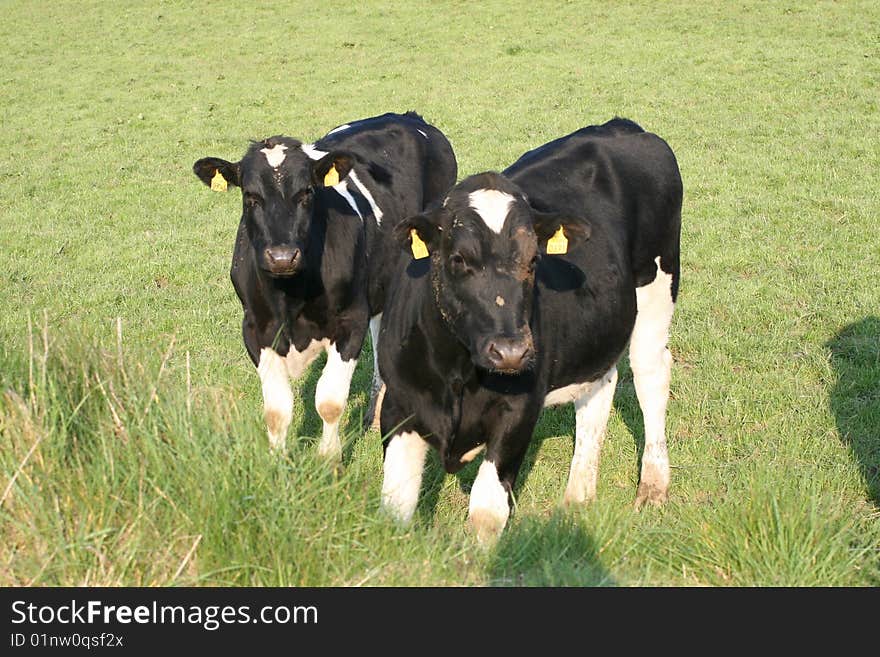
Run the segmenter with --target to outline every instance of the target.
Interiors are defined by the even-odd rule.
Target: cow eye
[[[298,192],[294,199],[297,204],[303,205],[307,205],[311,202],[314,190],[310,186]]]
[[[260,207],[264,204],[262,198],[255,194],[249,193],[244,194],[244,202],[246,206],[250,208]]]
[[[538,261],[539,257],[540,256],[536,255],[530,260],[528,267],[529,273],[534,272],[536,266]]]

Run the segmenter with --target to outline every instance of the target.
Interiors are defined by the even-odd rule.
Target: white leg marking
[[[645,430],[645,447],[642,459],[640,481],[636,498],[637,509],[645,503],[660,504],[667,499],[670,472],[665,432],[665,423],[671,373],[672,358],[667,346],[671,321],[674,309],[671,293],[672,275],[661,271],[659,257],[655,259],[658,269],[654,281],[636,290],[638,311],[630,345],[630,360],[637,395],[643,415]]]
[[[278,144],[271,149],[267,148],[260,149],[265,156],[269,164],[274,168],[278,168],[283,162],[286,156],[285,151],[287,150],[287,146],[282,144]]]
[[[510,512],[507,492],[499,479],[495,464],[485,459],[479,469],[477,477],[471,490],[469,506],[468,521],[481,543],[491,543],[498,537],[506,524]]]
[[[319,454],[336,459],[341,458],[341,443],[339,439],[339,423],[347,402],[352,377],[357,361],[356,357],[348,361],[343,361],[334,343],[327,350],[327,361],[317,385],[315,397],[315,403],[317,411],[323,422],[322,438],[318,448]]]
[[[284,359],[271,348],[263,348],[260,353],[258,372],[261,380],[264,406],[264,417],[267,426],[270,448],[274,451],[280,451],[284,450],[287,431],[292,418],[293,398]]]
[[[312,340],[308,346],[301,352],[297,351],[293,346],[291,346],[286,357],[286,365],[288,374],[291,379],[298,379],[306,369],[329,343],[326,339],[321,341]]]
[[[564,498],[565,503],[582,503],[595,499],[600,452],[604,438],[618,376],[615,365],[608,372],[595,382],[579,397],[575,400],[576,418],[576,433],[575,448]]]
[[[462,463],[469,463],[479,454],[486,448],[486,444],[482,444],[477,446],[466,452],[461,456],[460,461]]]
[[[382,506],[401,522],[407,523],[412,519],[417,503],[421,485],[425,458],[429,445],[416,432],[406,432],[393,436],[386,449],[383,467]]]
[[[347,177],[349,179],[353,182],[359,191],[369,203],[375,218],[377,224],[381,225],[383,213],[377,204],[369,189],[360,181],[354,169],[352,169]]]
[[[497,234],[500,234],[510,207],[514,200],[511,195],[497,190],[487,189],[480,189],[469,194],[469,204],[480,216],[488,228]]]
[[[379,335],[381,328],[382,312],[371,318],[369,326],[370,330],[372,346],[374,370],[372,379],[370,408],[373,412],[373,416],[370,420],[373,428],[378,428],[381,410],[381,406],[384,395],[384,383],[381,377],[378,364],[378,353]]]

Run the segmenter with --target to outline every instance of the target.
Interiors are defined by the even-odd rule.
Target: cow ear
[[[223,159],[210,157],[200,159],[193,164],[193,173],[206,185],[216,190],[221,191],[225,190],[227,183],[236,186],[240,186],[239,174],[240,168],[240,163],[231,163]]]
[[[564,254],[589,238],[591,233],[591,226],[585,219],[575,219],[554,213],[546,213],[533,210],[533,225],[538,238],[539,248],[549,255],[557,255]]]
[[[334,151],[326,155],[312,164],[312,182],[315,187],[333,187],[348,176],[354,165],[355,159],[353,154],[342,151]]]
[[[443,208],[413,216],[398,223],[393,230],[394,238],[401,248],[410,253],[414,259],[420,259],[428,257],[433,251],[439,248],[442,216]]]

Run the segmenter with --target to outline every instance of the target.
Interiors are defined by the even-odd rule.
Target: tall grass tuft
[[[45,323],[29,330],[31,348],[25,359],[3,352],[0,411],[2,494],[0,509],[0,583],[7,585],[182,585],[199,584],[308,585],[418,582],[444,574],[409,564],[410,556],[419,565],[432,553],[460,555],[445,560],[457,569],[469,542],[465,536],[441,545],[423,533],[399,529],[377,512],[381,448],[374,444],[340,473],[318,457],[310,441],[295,441],[284,457],[269,455],[259,412],[242,411],[231,389],[193,386],[187,359],[175,358],[173,338],[152,361],[136,360],[124,349],[121,338],[109,347],[99,340],[82,338],[56,343]]]

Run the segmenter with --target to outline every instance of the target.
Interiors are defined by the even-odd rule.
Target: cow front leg
[[[285,359],[269,347],[261,349],[258,367],[258,372],[261,381],[264,407],[264,417],[267,427],[270,449],[274,452],[280,452],[284,450],[287,431],[291,421],[293,408],[293,396],[288,377]]]
[[[534,428],[541,409],[541,405],[534,405],[534,400],[526,400],[527,407],[518,409],[522,412],[516,424],[502,420],[498,422],[498,426],[514,426],[511,430],[499,435],[490,436],[487,442],[486,456],[481,464],[475,481],[471,490],[468,514],[468,524],[480,543],[488,547],[495,543],[508,521],[513,488],[520,468],[528,448]]]
[[[313,341],[300,353],[291,344],[286,357],[281,357],[274,349],[267,347],[261,349],[258,364],[258,372],[261,380],[264,405],[264,417],[269,438],[270,448],[273,452],[284,452],[287,432],[292,418],[293,398],[289,380],[298,378],[320,352],[323,343],[317,341]]]
[[[592,384],[588,390],[575,400],[576,418],[576,434],[575,447],[567,486],[565,491],[564,500],[567,504],[582,503],[594,500],[596,496],[599,459],[609,417],[618,376],[615,365],[608,372]]]
[[[318,450],[320,455],[340,461],[342,453],[342,448],[339,436],[339,423],[346,406],[349,394],[351,381],[355,367],[357,363],[357,357],[344,361],[335,344],[331,344],[327,350],[327,361],[317,385],[315,397],[315,404],[317,411],[323,422],[322,435]]]
[[[481,544],[489,545],[495,542],[506,524],[510,514],[509,497],[509,488],[502,483],[495,463],[487,456],[480,466],[477,477],[471,489],[468,514],[468,524]]]
[[[409,523],[416,508],[422,481],[425,458],[429,445],[415,432],[410,431],[394,434],[385,448],[383,467],[382,508],[400,522]]]
[[[481,464],[475,481],[471,490],[468,514],[468,524],[480,543],[490,547],[497,539],[506,525],[510,514],[510,503],[517,476],[528,447],[541,406],[527,409],[514,428],[500,435],[492,436],[487,440],[486,456]],[[512,423],[502,421],[497,424],[508,426]]]

